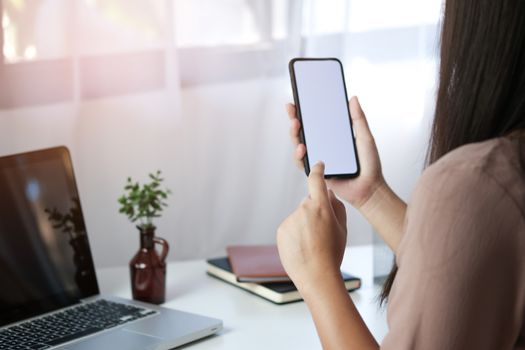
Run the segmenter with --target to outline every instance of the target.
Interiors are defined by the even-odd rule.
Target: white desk
[[[308,310],[304,302],[300,302],[284,305],[277,305],[207,275],[205,260],[187,261],[169,263],[168,268],[166,302],[164,306],[217,318],[223,319],[224,329],[217,335],[187,346],[191,349],[317,349],[321,347]],[[361,289],[351,293],[352,299],[378,342],[382,340],[387,331],[385,316],[386,312],[379,310],[375,299],[379,290],[377,286],[365,286]],[[99,269],[97,272],[101,293],[131,298],[129,271],[127,267]],[[352,268],[344,269],[349,260],[345,258],[342,269],[353,273]]]

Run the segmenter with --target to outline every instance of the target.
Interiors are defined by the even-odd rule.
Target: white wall
[[[126,263],[137,247],[138,237],[136,230],[118,211],[117,199],[128,175],[143,180],[148,172],[162,168],[166,178],[166,185],[174,191],[163,219],[158,220],[158,234],[168,239],[172,246],[171,259],[180,259],[221,254],[226,243],[268,243],[273,242],[277,225],[296,205],[304,190],[304,177],[293,167],[287,130],[288,122],[283,110],[284,103],[288,100],[279,83],[272,81],[254,81],[188,89],[182,92],[182,107],[171,104],[172,97],[160,92],[85,102],[77,107],[70,104],[0,111],[0,154],[6,154],[64,144],[71,149],[83,207],[97,265],[102,266]]]
[[[165,173],[166,185],[174,191],[163,217],[157,221],[158,235],[167,239],[171,245],[170,260],[208,257],[224,253],[224,246],[235,243],[274,243],[276,227],[296,206],[306,193],[305,176],[293,164],[284,104],[291,100],[288,77],[277,79],[261,79],[183,89],[178,105],[175,98],[162,91],[68,104],[52,105],[12,110],[0,110],[0,155],[64,144],[71,150],[86,221],[96,266],[126,265],[138,246],[138,231],[118,211],[117,199],[127,176],[144,180],[147,173],[159,169]],[[380,103],[375,102],[388,95],[389,85],[384,86],[385,91],[361,83],[361,101],[368,114],[371,127],[377,138],[385,173],[394,188],[407,199],[421,169],[427,132],[428,116],[431,110],[431,92],[423,91],[424,102],[388,98]],[[372,243],[371,228],[355,211],[349,211],[349,245]]]

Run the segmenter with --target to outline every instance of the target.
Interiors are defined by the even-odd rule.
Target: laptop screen
[[[59,308],[77,303],[79,299],[98,294],[98,287],[94,267],[78,194],[68,150],[64,147],[50,149],[0,158],[0,325],[4,325]]]

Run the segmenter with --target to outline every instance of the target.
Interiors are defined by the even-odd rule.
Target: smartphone
[[[293,58],[289,64],[289,68],[294,99],[298,117],[302,127],[300,133],[301,141],[306,145],[306,154],[304,158],[304,167],[308,176],[312,166],[322,160],[325,164],[325,178],[335,177],[350,178],[358,176],[360,169],[350,114],[342,63],[336,58]]]

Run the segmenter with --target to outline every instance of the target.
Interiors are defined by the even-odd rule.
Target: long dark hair
[[[427,156],[427,166],[433,163],[447,153],[465,144],[484,141],[492,138],[505,136],[515,130],[525,129],[525,0],[446,0],[441,36],[441,46],[439,80],[435,113]],[[381,304],[387,300],[398,269],[395,263],[384,285],[380,298]]]

